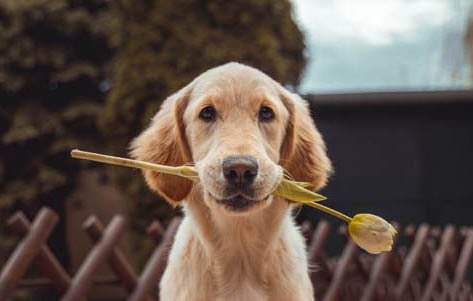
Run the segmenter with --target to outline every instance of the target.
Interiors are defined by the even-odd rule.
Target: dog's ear
[[[190,91],[189,85],[165,100],[162,105],[159,111],[153,118],[149,127],[131,142],[131,156],[136,159],[153,163],[171,166],[179,166],[191,162],[192,158],[185,135],[185,126],[183,120],[183,114],[188,102]],[[171,205],[176,206],[188,195],[192,187],[193,183],[189,180],[182,177],[145,170],[144,174],[147,184],[165,198]]]
[[[326,149],[325,144],[311,117],[307,102],[296,94],[292,93],[281,87],[281,91],[280,95],[281,99],[290,113],[284,141],[281,150],[281,164],[296,181],[310,182],[313,186],[313,190],[318,190],[325,185],[332,170],[331,163],[326,153]]]

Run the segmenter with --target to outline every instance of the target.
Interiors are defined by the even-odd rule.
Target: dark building
[[[413,92],[310,95],[305,98],[310,101],[314,119],[328,146],[328,153],[334,164],[335,172],[328,186],[321,192],[329,198],[324,203],[350,215],[371,212],[403,224],[427,222],[436,225],[451,223],[458,225],[473,225],[473,91],[441,91],[439,92]],[[310,208],[304,208],[298,218],[310,217],[315,220],[322,217],[331,218]]]

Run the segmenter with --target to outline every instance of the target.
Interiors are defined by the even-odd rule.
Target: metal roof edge
[[[408,91],[390,92],[386,91],[374,92],[344,93],[316,94],[303,94],[302,97],[306,99],[311,105],[381,105],[430,104],[468,103],[473,103],[473,89],[471,90],[449,90],[427,91]]]

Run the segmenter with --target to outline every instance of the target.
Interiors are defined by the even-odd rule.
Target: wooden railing
[[[346,234],[346,228],[342,228],[338,231],[346,244],[340,257],[327,257],[324,251],[324,247],[331,231],[329,222],[321,220],[313,230],[308,222],[301,224],[302,230],[308,242],[308,254],[311,264],[316,266],[315,271],[311,273],[317,301],[356,300],[368,301],[373,300],[418,300],[422,301],[473,300],[471,286],[465,278],[473,252],[473,227],[464,227],[457,229],[450,224],[442,229],[423,224],[418,227],[410,225],[403,229],[398,225],[399,234],[394,251],[375,256],[367,254],[360,250]],[[90,289],[95,285],[108,284],[125,288],[129,295],[128,300],[157,300],[157,286],[166,266],[168,253],[181,219],[177,217],[173,219],[165,231],[159,221],[152,222],[147,232],[156,240],[157,246],[148,261],[140,275],[134,269],[124,254],[118,247],[119,240],[125,229],[125,219],[121,216],[115,216],[105,228],[95,216],[90,216],[82,226],[94,244],[85,260],[73,276],[66,271],[45,243],[58,221],[58,217],[51,209],[43,208],[32,223],[20,212],[16,213],[7,221],[5,226],[9,232],[22,238],[20,242],[3,267],[0,276],[0,300],[6,300],[18,289],[30,289],[40,287],[55,287],[62,301],[83,300],[90,295]],[[41,278],[24,279],[27,270],[33,263],[37,264]],[[107,263],[115,275],[105,278],[96,276],[98,268]]]

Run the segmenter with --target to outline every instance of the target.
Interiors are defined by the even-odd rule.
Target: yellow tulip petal
[[[348,227],[350,235],[357,245],[361,248],[372,254],[378,254],[385,251],[391,251],[394,237],[398,231],[389,223],[380,217],[370,214],[356,214],[353,218]]]

